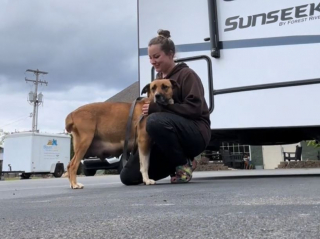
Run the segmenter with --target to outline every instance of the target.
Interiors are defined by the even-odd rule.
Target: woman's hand
[[[149,103],[145,103],[142,107],[142,113],[145,117],[146,116],[148,115],[149,107]]]

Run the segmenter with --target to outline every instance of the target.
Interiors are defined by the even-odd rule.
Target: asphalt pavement
[[[126,238],[153,238],[216,238],[320,238],[320,170],[316,169],[304,170],[250,170],[207,172],[195,172],[192,181],[187,184],[171,185],[169,178],[159,181],[153,186],[140,185],[136,186],[124,186],[120,181],[118,175],[110,175],[90,177],[78,177],[78,181],[84,184],[84,190],[70,190],[67,178],[34,179],[10,181],[0,181],[0,239],[31,238],[29,239],[52,238]]]

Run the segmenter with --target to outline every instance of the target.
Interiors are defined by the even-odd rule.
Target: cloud
[[[63,127],[65,114],[77,107],[88,102],[103,101],[138,80],[138,59],[136,1],[128,0],[107,1],[103,0],[88,1],[84,0],[39,0],[27,1],[12,0],[0,2],[0,43],[2,47],[0,57],[0,124],[5,130],[22,130],[31,128],[31,119],[27,117],[33,109],[26,101],[29,91],[34,89],[33,83],[25,83],[25,76],[29,79],[35,79],[35,75],[25,71],[31,69],[45,71],[50,74],[40,76],[40,79],[48,81],[48,85],[39,87],[44,95],[44,106],[39,108],[39,127],[47,131],[59,130]],[[25,119],[9,125],[11,119],[16,120],[24,116]]]
[[[79,106],[93,102],[101,102],[117,93],[117,89],[112,89],[105,91],[101,91],[98,87],[94,86],[88,87],[78,86],[65,91],[50,92],[44,93],[43,104],[38,107],[38,128],[41,132],[56,133],[64,131],[64,121],[67,114],[79,107]],[[14,92],[10,94],[6,94],[6,97],[1,97],[1,112],[10,112],[10,114],[2,114],[0,118],[0,127],[10,132],[19,131],[27,131],[32,129],[32,119],[29,114],[33,112],[33,105],[27,101],[28,93]],[[4,91],[0,90],[0,94],[2,95]]]
[[[133,1],[128,0],[116,1],[100,1],[96,0],[92,2],[86,1],[14,1],[7,1],[6,6],[0,6],[6,9],[0,16],[0,30],[1,36],[0,45],[5,46],[0,57],[0,72],[7,77],[10,81],[21,80],[26,69],[38,69],[49,72],[47,78],[51,80],[49,91],[80,84],[90,85],[91,82],[104,82],[106,86],[124,86],[133,80],[137,80],[137,70],[131,65],[137,51],[136,18]]]

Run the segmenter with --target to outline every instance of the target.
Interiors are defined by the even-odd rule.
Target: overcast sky
[[[0,0],[0,128],[7,132],[31,130],[32,122],[30,114],[34,108],[27,101],[28,93],[34,90],[34,84],[25,82],[25,76],[29,79],[35,79],[35,75],[25,71],[31,69],[45,71],[50,74],[40,76],[40,79],[48,82],[47,86],[40,86],[38,91],[44,94],[44,105],[39,107],[39,121],[38,128],[41,132],[58,133],[64,131],[64,121],[67,114],[83,104],[99,101],[104,101],[128,86],[138,80],[137,31],[136,0],[44,0]]]

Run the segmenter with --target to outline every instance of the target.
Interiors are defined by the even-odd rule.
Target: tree
[[[316,148],[320,148],[320,144],[319,141],[315,140],[310,140],[312,141],[307,141],[307,146],[312,146]]]
[[[3,132],[0,128],[0,146],[2,146],[4,142],[5,136],[10,134],[8,133],[10,132]]]

